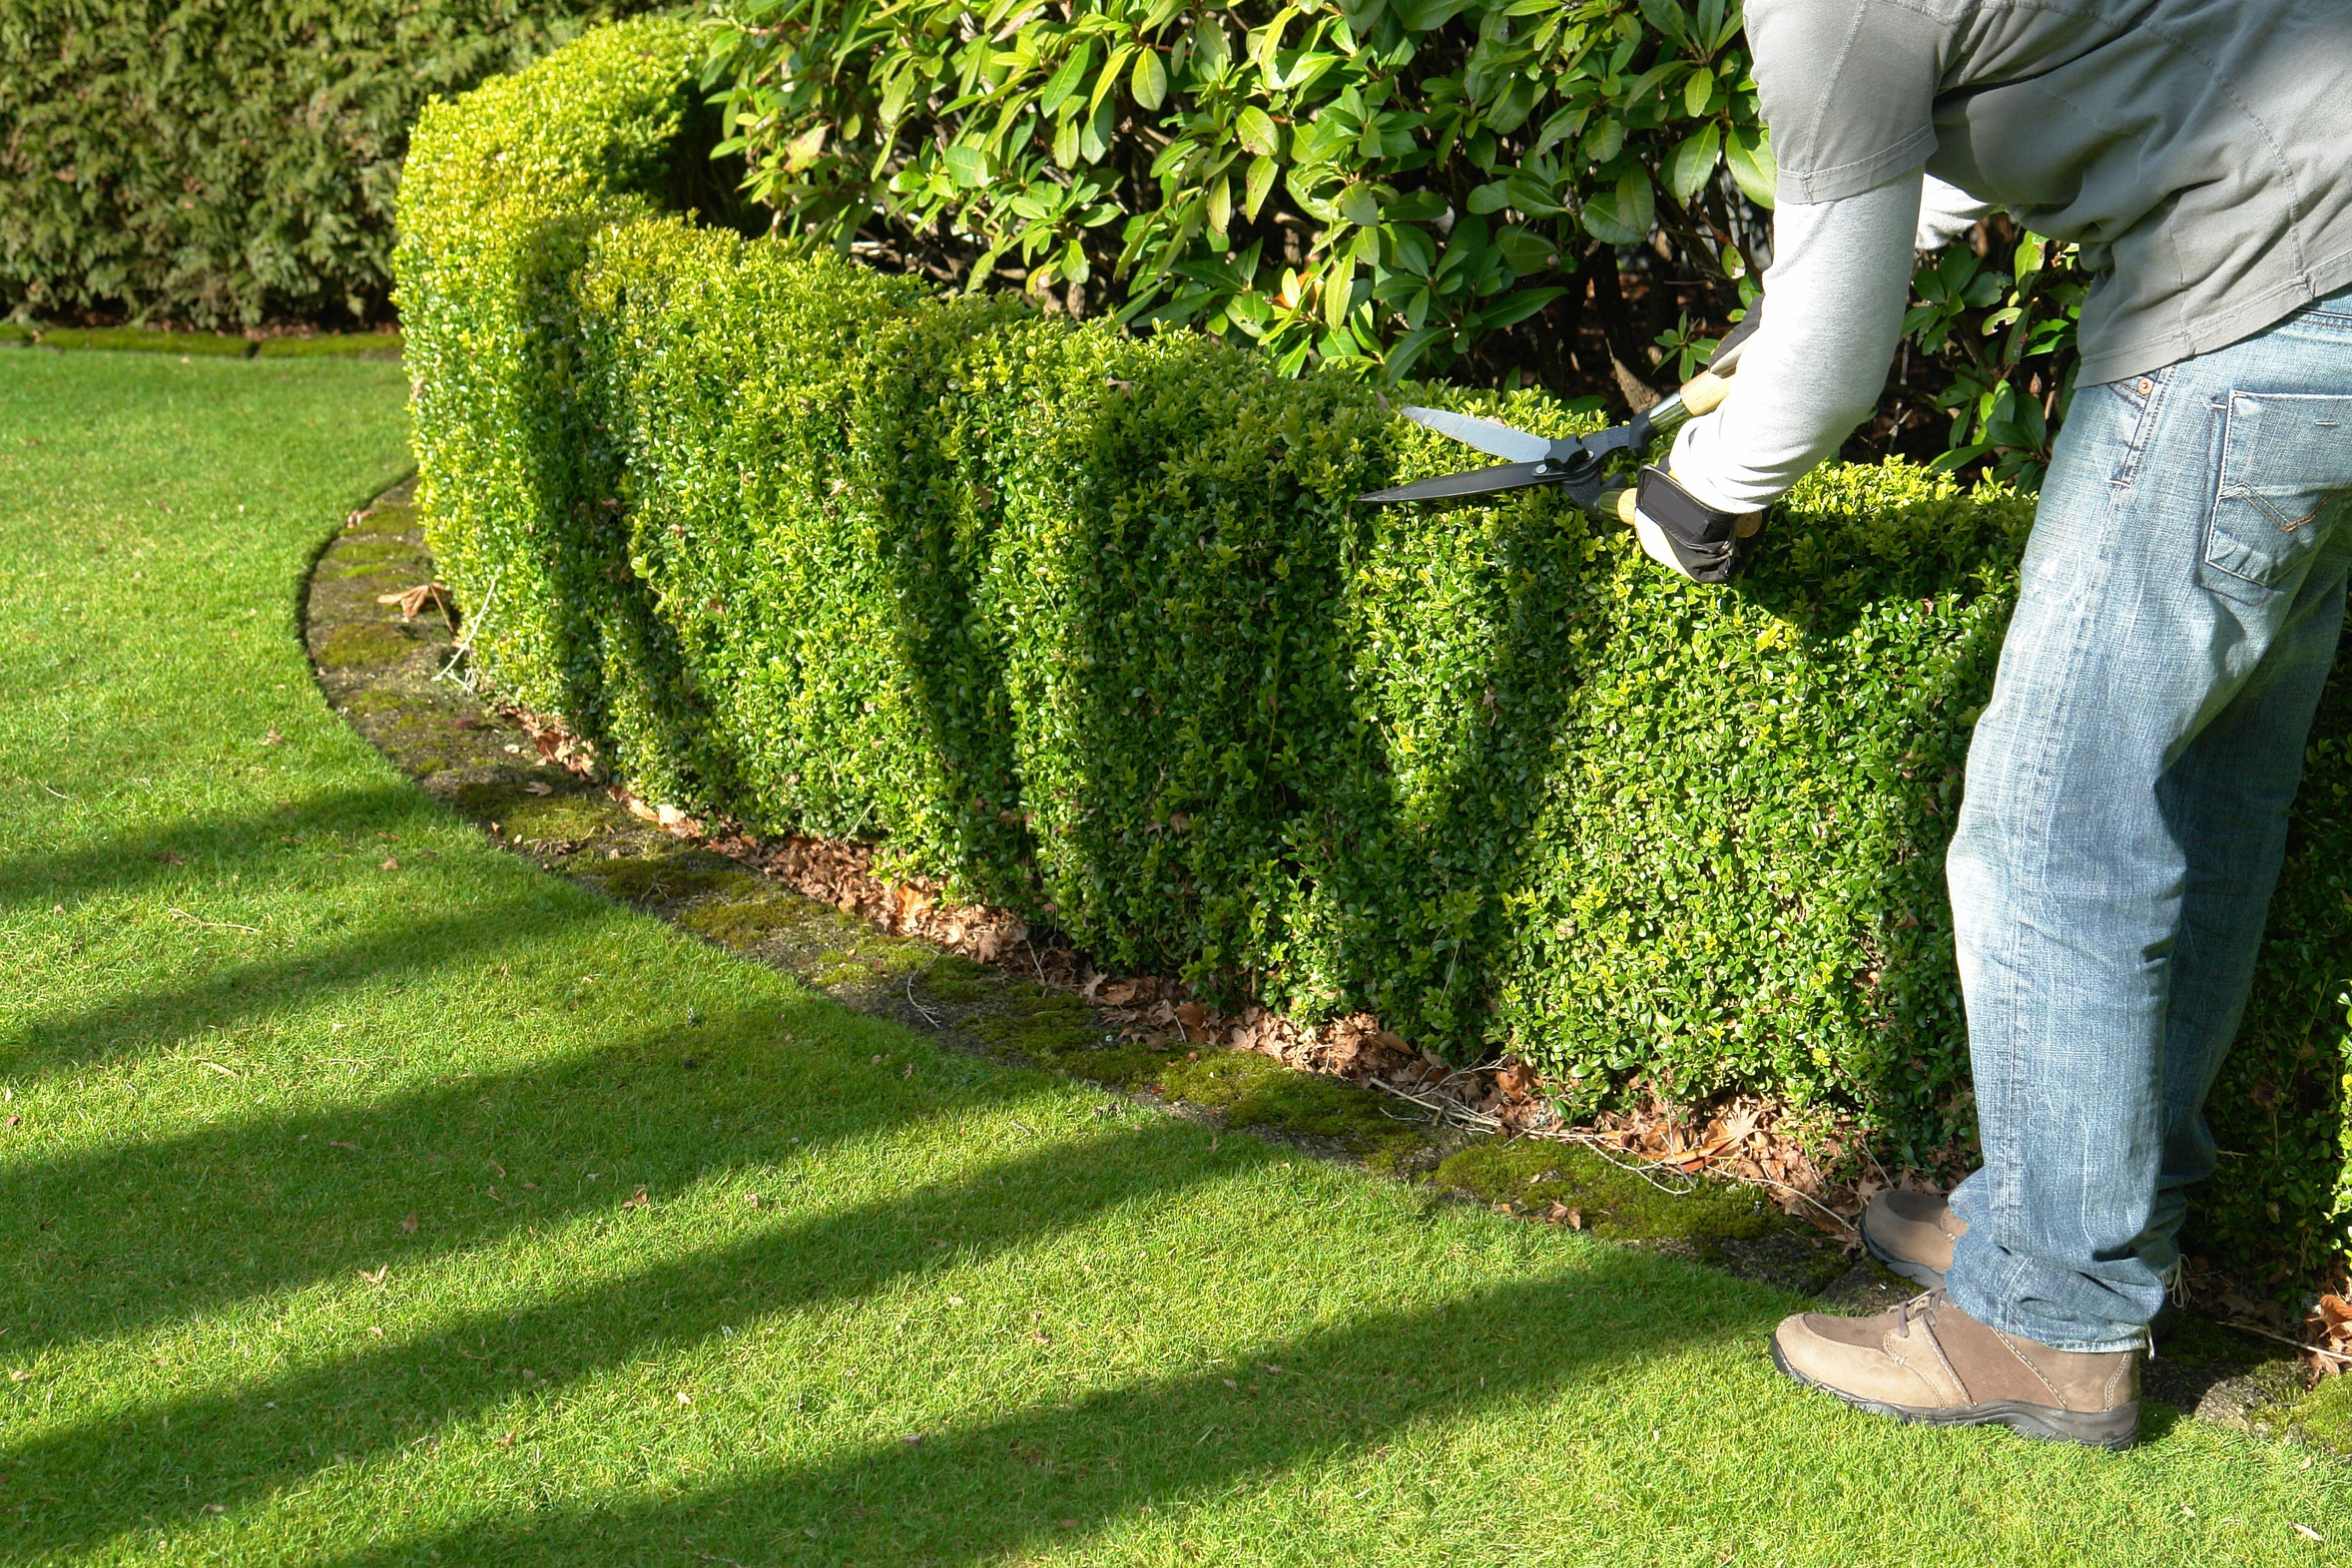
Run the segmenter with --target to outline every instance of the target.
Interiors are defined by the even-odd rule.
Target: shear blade
[[[1424,479],[1358,497],[1361,501],[1374,504],[1390,504],[1463,498],[1558,483],[1558,475],[1536,461],[1526,461]]]
[[[1405,417],[1473,448],[1513,462],[1539,461],[1550,453],[1554,443],[1543,437],[1483,418],[1438,409],[1410,406],[1402,410]]]

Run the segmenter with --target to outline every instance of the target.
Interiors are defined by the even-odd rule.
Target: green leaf
[[[1110,55],[1097,79],[1087,106],[1089,114],[1098,111],[1116,86],[1133,46],[1124,44]]]
[[[1775,206],[1778,174],[1777,165],[1770,150],[1768,133],[1763,126],[1751,128],[1733,128],[1725,153],[1726,161],[1737,184],[1750,201],[1759,207],[1769,210]]]
[[[1337,204],[1339,212],[1350,222],[1367,229],[1377,228],[1382,220],[1380,206],[1370,186],[1360,181],[1348,186],[1342,193]]]
[[[1474,189],[1467,200],[1467,210],[1473,214],[1486,215],[1505,209],[1509,204],[1508,182],[1504,180],[1495,180]]]
[[[950,178],[957,187],[963,189],[976,189],[986,185],[988,178],[987,158],[979,148],[965,145],[954,145],[947,148],[942,155],[942,162]]]
[[[1556,245],[1547,236],[1523,227],[1514,226],[1503,229],[1494,239],[1494,244],[1513,272],[1523,276],[1546,270],[1557,263]]]
[[[1167,87],[1167,73],[1162,55],[1157,49],[1145,48],[1138,52],[1132,72],[1131,93],[1138,106],[1147,111],[1158,110],[1164,101]]]
[[[1252,161],[1246,176],[1244,203],[1245,215],[1254,222],[1277,177],[1279,170],[1275,160],[1267,156],[1260,156]]]
[[[821,154],[830,129],[825,123],[818,123],[786,143],[786,168],[796,173],[809,168]]]
[[[1040,112],[1049,115],[1055,114],[1078,93],[1088,74],[1093,59],[1091,42],[1082,41],[1048,81],[1037,100]]]
[[[1702,66],[1694,71],[1684,85],[1684,110],[1692,119],[1706,115],[1714,92],[1715,78],[1712,71]]]
[[[1645,243],[1655,222],[1654,197],[1646,171],[1636,168],[1621,176],[1613,189],[1588,196],[1580,219],[1592,237],[1610,245],[1629,246]]]
[[[1391,0],[1391,8],[1405,28],[1415,33],[1426,33],[1444,25],[1470,6],[1473,0]]]
[[[1524,214],[1534,217],[1547,217],[1564,215],[1565,211],[1546,188],[1533,177],[1523,172],[1515,172],[1505,182],[1509,198],[1509,205]]]
[[[1270,116],[1257,106],[1251,105],[1244,108],[1235,120],[1235,137],[1246,150],[1262,156],[1272,156],[1279,150],[1279,129]]]
[[[1513,324],[1535,313],[1569,291],[1565,286],[1547,286],[1514,291],[1494,304],[1481,307],[1478,313],[1479,324],[1486,329],[1499,329]]]
[[[1209,187],[1206,200],[1207,227],[1210,234],[1222,242],[1229,229],[1232,205],[1230,180],[1220,176]]]
[[[1712,176],[1719,160],[1721,143],[1719,127],[1711,123],[1678,144],[1669,158],[1664,172],[1667,189],[1680,201],[1688,202],[1700,192]]]
[[[1421,189],[1402,192],[1395,198],[1384,204],[1384,216],[1390,223],[1425,223],[1437,221],[1446,214],[1447,204],[1443,196],[1433,190]]]
[[[1385,376],[1392,384],[1408,375],[1416,363],[1433,347],[1451,336],[1453,328],[1445,323],[1431,323],[1409,331],[1394,342],[1383,359]]]
[[[2023,237],[2016,249],[2013,259],[2014,278],[2022,285],[2029,276],[2043,268],[2046,243],[2042,237],[2029,233]]]
[[[1323,277],[1322,312],[1325,323],[1334,332],[1343,329],[1353,304],[1353,267],[1336,263],[1326,266]]]
[[[1087,163],[1099,162],[1108,152],[1110,133],[1113,127],[1115,105],[1106,102],[1084,121],[1079,140],[1080,157]]]

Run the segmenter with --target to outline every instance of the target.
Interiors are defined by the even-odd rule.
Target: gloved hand
[[[1661,565],[1693,581],[1712,584],[1729,581],[1745,563],[1764,518],[1760,511],[1744,513],[1721,512],[1697,500],[1664,468],[1652,464],[1642,470],[1637,488],[1617,493],[1617,515],[1633,528],[1644,553]]]

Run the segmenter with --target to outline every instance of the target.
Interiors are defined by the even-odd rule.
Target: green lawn
[[[404,470],[401,374],[394,364],[0,351],[0,1561],[75,1562],[709,1564],[976,1562],[1513,1564],[2352,1562],[2352,1500],[2338,1464],[2159,1413],[2126,1457],[1873,1422],[1779,1380],[1762,1346],[1788,1300],[1715,1274],[1485,1213],[1110,1102],[1079,1083],[959,1059],[525,866],[429,803],[322,707],[293,624],[303,564],[349,509]]]

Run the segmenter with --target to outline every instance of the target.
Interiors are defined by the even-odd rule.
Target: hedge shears
[[[1584,437],[1552,439],[1478,416],[1417,406],[1403,408],[1404,416],[1439,433],[1506,461],[1496,466],[1432,477],[1359,496],[1363,502],[1384,505],[1417,502],[1458,502],[1485,495],[1545,486],[1562,487],[1585,510],[1613,520],[1621,515],[1614,496],[1626,486],[1608,482],[1607,461],[1620,452],[1638,454],[1659,437],[1671,435],[1690,419],[1711,411],[1723,401],[1742,349],[1762,317],[1760,299],[1733,331],[1720,342],[1702,373],[1631,420]]]

